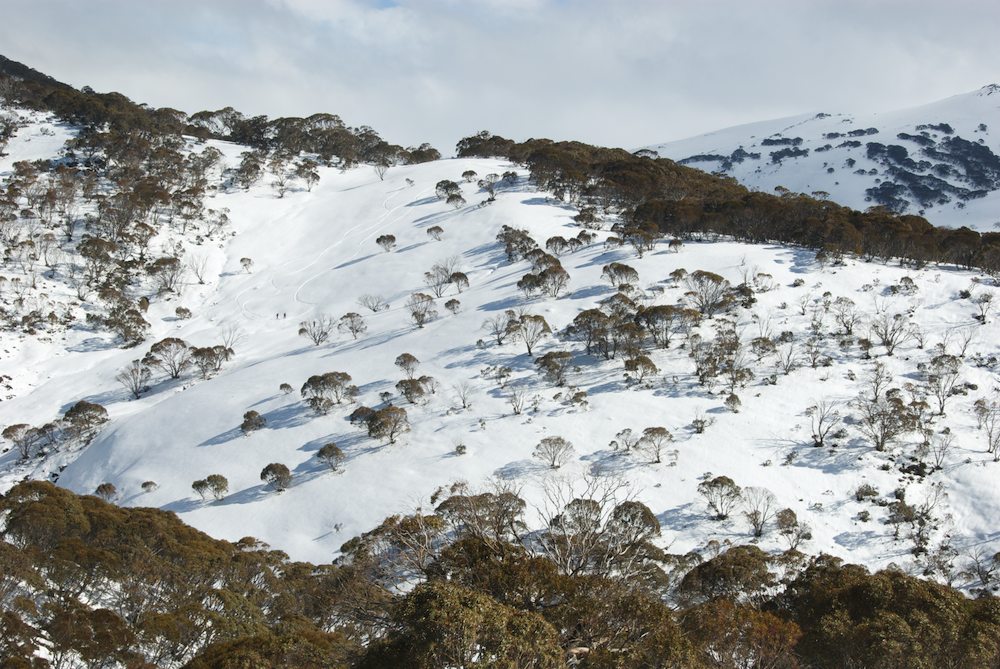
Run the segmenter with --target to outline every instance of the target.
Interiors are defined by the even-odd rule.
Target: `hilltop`
[[[983,231],[993,230],[998,219],[995,213],[1000,185],[1000,160],[995,133],[1000,124],[1000,87],[993,83],[978,90],[917,107],[881,113],[811,113],[733,127],[682,140],[650,145],[645,149],[703,170],[732,176],[751,189],[773,192],[778,186],[800,193],[813,194],[858,209],[881,205],[897,213],[920,214],[936,225],[956,228],[964,226]]]

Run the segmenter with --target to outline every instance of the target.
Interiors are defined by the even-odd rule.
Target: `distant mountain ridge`
[[[19,62],[10,59],[0,55],[0,74],[5,75],[21,80],[34,82],[60,88],[70,89],[72,87]]]
[[[879,205],[898,213],[920,214],[936,225],[991,230],[1000,217],[996,210],[1000,199],[1000,147],[995,130],[1000,121],[1000,85],[990,84],[975,91],[917,107],[890,112],[870,114],[845,114],[813,113],[738,126],[679,141],[650,145],[641,149],[710,172],[731,176],[750,188],[771,192],[778,188],[825,197],[860,210]]]

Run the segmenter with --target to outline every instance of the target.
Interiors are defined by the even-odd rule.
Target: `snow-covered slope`
[[[69,126],[46,114],[10,111],[12,112],[0,112],[0,118],[7,118],[23,124],[0,154],[0,179],[10,174],[14,162],[23,161],[45,160],[58,156],[67,141],[75,135],[75,131]]]
[[[209,269],[204,285],[191,280],[178,297],[153,302],[146,317],[154,325],[146,342],[135,349],[117,349],[111,336],[80,325],[51,340],[3,333],[3,373],[12,376],[10,398],[0,403],[0,425],[44,423],[82,398],[106,406],[112,419],[86,449],[23,464],[12,450],[0,457],[4,489],[23,476],[56,477],[59,484],[85,494],[113,482],[122,505],[153,505],[175,511],[187,522],[220,538],[255,536],[299,559],[328,561],[344,541],[378,524],[385,516],[427,506],[434,489],[461,480],[478,487],[497,477],[512,482],[531,503],[542,503],[544,482],[555,476],[578,481],[589,475],[622,478],[663,523],[665,544],[677,553],[702,547],[710,539],[740,543],[750,539],[738,512],[725,522],[712,521],[696,488],[708,476],[727,475],[743,486],[764,486],[813,529],[802,550],[831,553],[869,565],[910,564],[909,543],[893,541],[885,507],[855,500],[854,491],[862,482],[873,485],[884,502],[902,487],[910,504],[921,504],[940,480],[949,496],[935,511],[934,545],[947,540],[961,550],[978,544],[999,549],[994,520],[1000,507],[995,464],[970,409],[998,383],[995,367],[973,365],[974,354],[996,355],[1000,323],[975,324],[973,305],[954,296],[971,285],[973,274],[940,267],[917,271],[848,260],[845,267],[820,267],[806,249],[689,241],[679,253],[660,247],[638,259],[628,248],[605,248],[602,239],[560,259],[572,278],[563,296],[525,298],[515,284],[531,268],[525,260],[509,263],[495,237],[504,224],[524,228],[541,244],[554,235],[575,236],[574,210],[537,192],[523,175],[487,206],[476,184],[461,182],[467,205],[455,209],[435,196],[435,183],[473,169],[480,175],[517,169],[500,161],[468,159],[391,168],[382,181],[368,165],[342,172],[325,167],[311,193],[299,188],[279,199],[267,184],[209,197],[208,207],[229,209],[234,234],[226,242],[189,245],[186,254],[203,256]],[[676,345],[649,353],[660,372],[640,385],[625,382],[622,361],[585,355],[582,343],[555,335],[544,340],[530,357],[521,343],[494,344],[482,328],[484,320],[513,308],[544,316],[555,332],[614,292],[601,277],[603,265],[624,262],[638,270],[641,299],[650,304],[678,304],[686,289],[669,277],[677,269],[714,271],[734,283],[757,278],[757,304],[734,312],[744,343],[765,333],[791,332],[803,364],[786,376],[772,355],[749,358],[756,378],[739,393],[743,406],[737,414],[724,407],[727,392],[698,385],[688,348]],[[845,296],[870,315],[881,309],[918,323],[927,341],[921,350],[912,340],[890,357],[873,349],[895,374],[897,385],[920,382],[917,364],[929,361],[938,342],[956,348],[956,327],[976,334],[960,376],[977,389],[955,397],[932,429],[949,428],[958,437],[941,470],[923,478],[901,473],[921,439],[912,434],[884,453],[874,451],[851,423],[835,447],[813,448],[808,407],[820,400],[836,402],[847,416],[873,364],[853,344],[842,349],[826,302]],[[195,346],[216,345],[233,325],[243,331],[233,359],[208,381],[189,371],[176,381],[155,375],[149,392],[136,401],[114,380],[117,372],[163,337],[178,337]],[[346,419],[354,405],[338,406],[326,416],[313,415],[297,391],[309,376],[332,371],[348,372],[360,391],[357,403],[377,408],[385,391],[408,412],[412,430],[392,446],[372,439]],[[470,282],[460,295],[452,286],[434,305],[439,315],[422,328],[415,327],[404,304],[413,292],[427,292],[423,272],[451,257]],[[624,427],[639,432],[650,426],[665,426],[675,437],[660,465],[637,453],[614,452],[609,444]],[[369,329],[355,339],[343,332],[318,347],[298,334],[299,322],[325,314],[337,318],[348,312],[361,312]],[[403,374],[392,362],[405,351],[420,359],[418,374],[436,378],[438,390],[422,404],[409,404],[394,391]],[[532,359],[553,349],[574,352],[568,385],[587,392],[586,406],[566,402],[570,392],[540,377]],[[559,435],[573,443],[575,456],[555,473],[531,455],[540,438]],[[227,477],[230,493],[219,501],[201,501],[190,485],[212,473]],[[286,464],[294,476],[292,487],[278,494],[260,480],[261,469],[274,462]],[[315,456],[328,441],[337,443],[347,456],[341,472],[330,472]],[[267,427],[245,437],[238,426],[248,409],[264,415]],[[816,368],[803,356],[815,320],[823,333]],[[357,305],[361,294],[380,294],[391,307],[375,314]],[[508,401],[515,387],[528,390],[527,408],[517,416]],[[501,388],[486,370],[509,366],[513,377]],[[386,233],[396,237],[396,249],[385,253],[374,241]],[[904,276],[912,277],[916,292],[891,294]],[[770,550],[784,545],[773,529],[759,541]],[[462,409],[456,386],[470,385],[470,408]],[[714,422],[702,434],[690,427],[700,414]],[[700,334],[711,338],[717,318],[700,325]],[[217,144],[231,162],[241,147]],[[194,315],[179,321],[173,311],[182,304]],[[443,304],[454,297],[462,303],[454,315]],[[426,234],[433,225],[444,229],[440,242]],[[974,290],[991,294],[995,288],[982,282]],[[141,491],[145,481],[156,481],[154,492]]]
[[[880,203],[900,212],[924,215],[932,224],[950,227],[966,226],[981,230],[992,230],[998,221],[997,206],[1000,201],[1000,147],[996,133],[1000,123],[1000,86],[990,85],[978,90],[915,108],[875,114],[815,113],[738,126],[683,140],[647,146],[661,155],[707,171],[722,171],[751,188],[770,192],[778,185],[800,193],[822,192],[835,201],[861,210]]]

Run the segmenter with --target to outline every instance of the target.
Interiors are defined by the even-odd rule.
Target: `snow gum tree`
[[[96,487],[94,494],[102,499],[106,502],[110,502],[116,498],[119,493],[115,485],[109,482],[105,482]]]
[[[887,356],[892,356],[898,347],[913,338],[913,333],[903,314],[880,314],[871,321],[870,328],[871,334],[885,349]]]
[[[945,412],[945,406],[959,380],[959,376],[962,364],[961,359],[956,356],[948,354],[941,354],[934,357],[927,369],[926,382],[926,388],[929,394],[934,397],[938,405],[938,415],[943,416]]]
[[[742,497],[742,490],[731,478],[724,476],[720,476],[704,481],[698,485],[697,490],[705,500],[709,508],[713,513],[713,519],[722,520],[728,518],[734,507],[738,504]]]
[[[398,367],[405,373],[407,377],[412,379],[420,363],[420,362],[416,357],[409,353],[402,353],[395,359],[394,364]]]
[[[328,413],[334,404],[341,404],[345,400],[351,401],[359,392],[357,386],[351,384],[352,378],[348,373],[335,371],[309,377],[302,387],[300,392],[307,403],[313,411],[320,415]]]
[[[859,429],[877,451],[885,451],[888,446],[896,442],[899,438],[917,427],[917,417],[911,408],[905,404],[898,390],[889,390],[884,396],[877,398],[863,396],[855,403],[860,413]]]
[[[150,369],[139,360],[134,360],[116,374],[115,379],[131,394],[133,398],[138,399],[147,388],[151,375]]]
[[[638,272],[633,268],[624,264],[615,262],[604,266],[602,269],[602,278],[609,282],[615,290],[620,290],[623,285],[633,285],[637,283],[639,279]]]
[[[447,265],[443,263],[435,263],[432,267],[430,271],[424,273],[424,281],[435,297],[439,297],[443,296],[452,281],[453,270]]]
[[[15,445],[21,460],[27,460],[33,453],[36,446],[39,442],[41,438],[41,433],[35,428],[27,424],[20,423],[8,426],[0,434],[5,440],[9,441]]]
[[[499,314],[488,319],[484,322],[483,327],[494,340],[497,345],[503,345],[506,339],[514,334],[518,327],[518,321],[513,311],[508,311],[503,314]]]
[[[62,418],[63,428],[67,437],[81,443],[88,443],[96,434],[100,427],[108,421],[108,412],[102,405],[84,400],[80,400],[67,410]]]
[[[168,377],[174,379],[179,378],[181,374],[193,364],[191,347],[183,340],[178,338],[170,337],[153,344],[149,352],[142,361],[146,366],[161,368]]]
[[[353,339],[357,339],[358,335],[366,332],[368,328],[363,317],[359,314],[355,312],[349,312],[341,317],[338,326],[338,330],[349,332]]]
[[[396,240],[395,236],[388,234],[379,236],[376,240],[376,244],[380,246],[385,252],[391,252],[396,246]]]
[[[526,347],[528,355],[532,354],[533,347],[537,345],[545,336],[551,333],[551,329],[543,316],[526,314],[520,317],[513,332],[514,337],[524,343]]]
[[[610,319],[601,309],[587,309],[578,314],[566,331],[567,335],[584,342],[587,355],[601,353],[608,357]]]
[[[657,464],[661,463],[663,452],[673,440],[673,435],[664,427],[657,426],[655,427],[648,427],[644,429],[642,436],[636,444],[636,448],[649,457],[652,463]]]
[[[421,293],[414,293],[410,297],[406,305],[412,319],[418,328],[423,328],[425,324],[437,316],[437,312],[433,307],[434,301],[431,296]]]
[[[292,481],[292,474],[286,465],[279,463],[270,463],[261,472],[260,479],[272,487],[278,492],[282,492],[290,486]]]
[[[380,295],[364,294],[358,298],[358,304],[376,313],[388,309],[389,307],[388,303]]]
[[[566,375],[572,359],[572,354],[567,351],[551,351],[536,359],[535,363],[544,374],[547,380],[557,386],[563,386],[566,382]]]
[[[674,336],[685,331],[700,319],[700,315],[697,311],[674,305],[655,305],[647,308],[640,309],[636,317],[637,321],[644,327],[658,347],[668,348]]]
[[[198,368],[203,379],[208,379],[213,373],[221,370],[223,363],[229,360],[233,355],[233,350],[223,345],[214,345],[216,346],[196,347],[191,349],[191,355],[193,364]]]
[[[647,355],[639,355],[625,360],[624,367],[627,377],[634,380],[637,383],[641,383],[647,378],[656,375],[660,370]]]
[[[542,439],[535,448],[534,456],[542,461],[552,469],[557,469],[568,462],[571,458],[575,450],[570,442],[561,437],[555,436],[551,436]]]
[[[252,432],[261,429],[266,426],[266,419],[258,411],[250,410],[245,413],[240,427],[244,434],[248,435]]]
[[[758,538],[763,536],[767,524],[773,519],[777,509],[777,500],[774,494],[768,489],[759,487],[747,487],[742,490],[742,501],[744,509],[744,515],[751,527],[753,536]]]
[[[810,416],[813,443],[817,448],[825,445],[828,435],[835,430],[841,421],[840,407],[838,403],[825,400],[820,400],[806,410],[806,415]]]
[[[400,407],[388,406],[373,412],[367,419],[367,427],[369,436],[375,439],[387,439],[389,444],[395,444],[399,436],[410,429],[406,410]]]
[[[317,452],[317,458],[329,467],[332,471],[337,472],[346,457],[342,450],[335,443],[331,442],[321,447]]]
[[[687,289],[685,295],[695,309],[704,316],[710,318],[730,302],[730,283],[720,275],[702,270],[697,270],[683,278]]]
[[[210,474],[205,480],[208,486],[208,489],[216,500],[221,500],[229,492],[229,482],[225,476],[218,474]]]
[[[435,187],[435,193],[439,199],[446,200],[449,196],[461,193],[461,188],[456,182],[449,180],[440,180]]]
[[[321,315],[313,319],[301,322],[299,327],[298,334],[312,341],[314,345],[318,346],[328,341],[336,325],[334,321],[331,317],[325,315]]]

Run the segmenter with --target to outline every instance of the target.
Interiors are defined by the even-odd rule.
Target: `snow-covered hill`
[[[146,341],[133,349],[118,349],[112,336],[79,324],[52,338],[3,332],[3,374],[11,376],[9,398],[0,403],[0,425],[43,424],[82,398],[106,406],[111,419],[87,448],[20,462],[13,448],[0,457],[4,490],[22,477],[50,477],[76,492],[91,493],[103,482],[116,486],[119,504],[161,506],[215,536],[234,540],[251,534],[299,559],[329,561],[342,543],[394,514],[428,506],[434,490],[460,480],[479,488],[498,478],[512,484],[533,504],[543,504],[546,481],[619,476],[657,515],[673,553],[697,549],[712,541],[742,543],[751,539],[741,513],[714,522],[696,488],[702,481],[725,474],[741,486],[765,487],[813,529],[803,551],[824,551],[870,565],[913,564],[909,541],[893,541],[888,504],[902,496],[914,507],[936,499],[937,483],[948,495],[928,512],[935,519],[932,546],[1000,548],[995,526],[1000,490],[994,484],[998,467],[972,412],[974,400],[994,397],[1000,322],[976,323],[974,304],[958,293],[994,294],[992,282],[945,266],[916,270],[850,260],[843,266],[820,267],[807,249],[691,240],[678,251],[663,244],[639,259],[631,249],[604,245],[607,234],[560,259],[571,280],[561,296],[526,298],[516,283],[531,268],[528,260],[509,262],[496,238],[504,225],[525,229],[542,246],[551,236],[576,237],[575,210],[535,190],[524,175],[499,189],[494,203],[462,173],[499,174],[518,168],[496,160],[461,159],[390,168],[382,180],[369,165],[342,171],[323,167],[314,189],[295,188],[279,199],[266,180],[246,191],[219,189],[207,206],[229,210],[232,235],[222,242],[163,237],[158,242],[205,261],[205,284],[189,276],[179,295],[153,301],[146,315],[153,327]],[[583,343],[562,333],[574,318],[615,293],[602,276],[603,266],[623,262],[639,272],[633,299],[646,305],[682,303],[686,289],[671,273],[704,270],[754,286],[756,303],[731,311],[753,379],[739,390],[740,411],[724,406],[730,391],[699,384],[685,338],[647,352],[659,371],[640,383],[626,380],[622,360],[585,355]],[[925,366],[943,345],[951,354],[970,336],[958,388],[944,417],[930,418],[936,446],[945,427],[956,437],[939,470],[924,476],[900,471],[917,457],[922,435],[910,432],[884,452],[875,451],[862,435],[855,402],[867,386],[875,362],[864,357],[856,339],[839,336],[832,305],[840,297],[852,300],[867,322],[894,314],[918,331],[889,358],[877,344],[872,350],[908,400],[921,396]],[[149,392],[134,400],[114,376],[163,337],[178,337],[193,346],[217,345],[236,330],[235,356],[208,380],[188,369],[175,381],[156,371]],[[529,356],[523,342],[495,344],[482,325],[508,309],[543,316],[554,330]],[[360,390],[356,404],[338,405],[326,415],[314,415],[298,392],[310,375],[346,371]],[[418,328],[405,305],[414,292],[429,293],[424,274],[437,262],[467,274],[469,287],[435,298],[436,317]],[[357,404],[378,408],[388,401],[406,409],[412,430],[390,446],[347,420]],[[625,427],[636,433],[653,426],[666,427],[675,437],[656,465],[643,453],[614,451],[610,444]],[[340,332],[318,347],[298,333],[300,321],[359,312],[368,328],[356,338]],[[395,384],[406,376],[393,362],[403,352],[420,359],[417,375],[434,377],[434,392],[414,405],[398,395]],[[814,448],[809,407],[818,402],[834,404],[845,418],[844,433]],[[566,387],[557,387],[540,375],[533,359],[555,349],[573,352]],[[556,472],[531,455],[540,439],[560,435],[576,447],[572,458]],[[37,118],[12,140],[4,167],[36,151],[42,119]],[[227,477],[230,490],[221,500],[202,501],[190,486],[212,473]],[[270,463],[284,463],[293,473],[292,485],[280,494],[260,480],[261,470]],[[435,184],[447,179],[459,182],[467,204],[456,208],[436,196]],[[331,472],[315,455],[331,441],[347,455],[340,472]],[[250,409],[264,415],[266,427],[244,436],[239,424]],[[390,308],[373,313],[358,305],[362,294],[382,296]],[[762,337],[779,342],[777,352],[752,353],[749,342]],[[710,341],[722,317],[704,320],[694,333]],[[772,524],[760,544],[770,550],[785,546]],[[854,496],[864,482],[876,488],[876,503]],[[233,165],[242,147],[214,142]],[[382,235],[395,236],[395,248],[387,253],[375,242]],[[513,412],[511,398],[525,392],[524,411]],[[848,130],[856,124],[829,118],[822,123]],[[778,126],[762,126],[749,132],[763,139]],[[509,366],[511,378],[500,384],[494,370]],[[691,427],[697,417],[708,422],[703,434]],[[177,319],[176,307],[189,308],[192,318]],[[444,229],[439,241],[427,234],[434,225]],[[569,400],[577,390],[586,391],[586,402]],[[461,301],[454,313],[443,305],[451,298]],[[882,132],[904,127],[882,120]]]
[[[921,214],[935,225],[950,227],[966,226],[983,231],[993,230],[1000,217],[996,214],[1000,196],[1000,144],[995,135],[1000,124],[1000,87],[990,84],[976,91],[914,108],[876,114],[814,113],[733,127],[684,140],[647,146],[658,154],[704,170],[729,174],[750,188],[769,192],[779,186],[804,194],[817,193],[839,203],[862,210],[880,203],[900,213]]]

